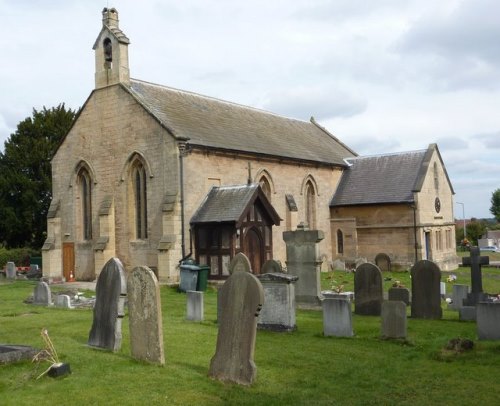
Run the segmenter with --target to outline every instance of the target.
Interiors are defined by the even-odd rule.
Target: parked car
[[[500,252],[500,249],[494,246],[488,246],[484,247],[479,247],[480,251],[485,251],[496,252]]]

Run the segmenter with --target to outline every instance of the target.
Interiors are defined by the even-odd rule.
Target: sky
[[[312,117],[361,156],[426,149],[430,143],[437,143],[455,192],[455,217],[490,218],[491,194],[500,186],[500,0],[172,0],[43,0],[0,0],[0,150],[19,122],[32,115],[33,109],[51,108],[63,103],[72,110],[81,107],[94,87],[95,62],[92,47],[102,27],[102,8],[112,6],[118,10],[121,30],[130,38],[129,59],[131,77],[263,109],[290,117],[306,120]]]

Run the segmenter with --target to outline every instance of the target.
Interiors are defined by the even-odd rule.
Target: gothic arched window
[[[313,183],[309,179],[305,186],[305,213],[306,221],[310,229],[316,229],[316,192]]]
[[[132,185],[134,200],[135,230],[137,239],[145,239],[148,237],[147,228],[147,194],[146,171],[144,166],[141,161],[136,161],[132,167]]]
[[[337,253],[339,254],[343,254],[344,252],[344,242],[343,233],[339,228],[337,231]]]
[[[264,193],[270,202],[271,200],[271,186],[266,176],[262,176],[259,181],[259,183]]]
[[[90,175],[86,168],[82,168],[78,173],[78,177],[80,201],[81,207],[80,207],[82,230],[82,237],[84,240],[88,240],[92,239],[92,183]]]

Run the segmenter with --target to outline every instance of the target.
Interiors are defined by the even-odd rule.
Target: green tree
[[[4,145],[4,152],[0,154],[0,243],[10,248],[22,247],[24,246],[39,249],[46,238],[46,217],[50,203],[52,186],[50,161],[58,145],[70,128],[76,116],[76,112],[65,108],[64,103],[50,109],[43,107],[42,111],[33,110],[33,115],[20,122],[17,126],[16,132],[11,135]]]
[[[491,201],[491,206],[490,211],[495,217],[498,222],[500,222],[500,189],[496,189],[492,194]]]

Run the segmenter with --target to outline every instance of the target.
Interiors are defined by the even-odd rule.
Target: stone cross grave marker
[[[122,319],[124,316],[124,304],[126,296],[126,284],[125,271],[121,261],[117,258],[111,258],[104,266],[98,278],[96,286],[96,299],[93,312],[93,321],[88,341],[88,345],[94,347],[117,351],[121,348],[122,334],[121,329]]]
[[[483,293],[482,282],[482,277],[481,266],[489,264],[489,256],[480,256],[480,251],[478,247],[470,247],[470,257],[466,257],[462,258],[462,265],[471,267],[471,291],[468,295],[467,299],[464,301],[464,305],[469,306],[475,306],[477,303],[485,298],[485,294]]]
[[[138,360],[164,365],[165,361],[164,357],[163,336],[161,304],[159,284],[153,271],[149,268],[145,266],[135,267],[127,279],[127,292],[129,315],[130,344],[132,357]]]
[[[442,315],[440,288],[441,273],[440,269],[434,262],[427,260],[420,260],[411,268],[412,288],[411,317],[415,318],[432,319],[441,319]]]
[[[34,304],[48,306],[52,304],[52,300],[50,287],[49,286],[46,282],[40,281],[36,286],[34,290],[33,301]]]
[[[357,267],[354,278],[354,285],[355,313],[359,315],[370,315],[379,316],[381,313],[381,307],[383,299],[382,274],[380,270],[376,265],[369,263],[365,263]]]
[[[257,367],[254,362],[254,353],[257,325],[257,318],[264,301],[264,294],[262,286],[258,279],[250,273],[238,271],[233,268],[243,259],[235,257],[229,267],[234,270],[219,291],[220,316],[216,348],[216,352],[210,363],[209,376],[216,379],[249,386],[255,380]],[[249,262],[244,268],[250,268]],[[244,255],[244,259],[249,260]]]
[[[7,262],[6,267],[6,278],[9,279],[16,279],[17,274],[17,270],[14,262]]]

